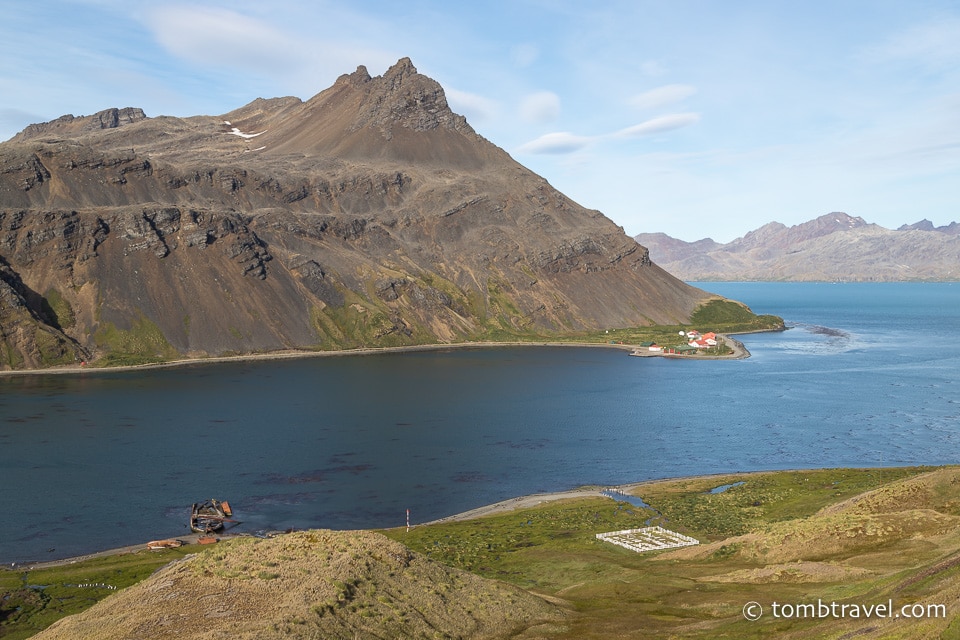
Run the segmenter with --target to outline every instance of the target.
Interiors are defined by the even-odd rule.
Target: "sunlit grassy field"
[[[955,532],[960,494],[951,492],[960,475],[954,468],[930,474],[927,468],[777,472],[661,482],[637,490],[654,511],[603,498],[580,499],[471,521],[392,531],[387,534],[440,561],[563,599],[577,615],[560,638],[679,637],[707,638],[838,637],[872,628],[881,637],[954,637],[950,620],[919,621],[775,619],[770,612],[771,603],[807,603],[818,599],[867,605],[874,602],[911,603],[954,593],[957,569],[947,561],[960,547],[960,537]],[[597,532],[640,527],[649,521],[698,538],[704,544],[684,549],[639,554],[595,539]],[[743,606],[752,600],[761,604],[768,614],[755,622],[743,618]],[[711,488],[740,481],[745,483],[718,494],[708,493]]]
[[[651,506],[648,510],[602,496],[556,501],[476,519],[390,530],[382,533],[439,563],[512,584],[549,599],[570,613],[561,623],[532,627],[515,638],[771,638],[960,638],[960,529],[960,467],[895,469],[837,469],[741,474],[646,483],[631,490]],[[0,638],[26,638],[59,617],[77,612],[150,574],[156,568],[199,548],[184,547],[179,550],[130,554],[35,571],[0,570]],[[772,607],[820,602],[862,606],[891,603],[893,607],[941,605],[943,614],[920,618],[775,616]],[[654,523],[699,539],[702,544],[681,549],[638,553],[596,539],[596,533],[641,527]],[[205,551],[208,563],[230,565],[229,547]],[[753,600],[765,613],[757,620],[746,620],[743,606]],[[743,482],[720,493],[709,493],[715,487]]]

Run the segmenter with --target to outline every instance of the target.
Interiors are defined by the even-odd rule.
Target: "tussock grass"
[[[576,498],[463,522],[449,522],[384,532],[393,542],[369,532],[302,532],[271,541],[237,540],[172,566],[127,591],[117,593],[89,612],[85,628],[66,621],[42,637],[163,637],[166,620],[186,618],[194,631],[228,619],[232,637],[427,637],[606,638],[633,637],[714,638],[951,638],[960,630],[960,516],[957,512],[960,467],[887,469],[838,469],[743,474],[642,484],[636,490],[657,512],[601,497]],[[777,619],[770,615],[771,602],[807,604],[819,600],[844,604],[947,604],[948,619]],[[598,532],[643,526],[649,519],[702,540],[698,547],[640,554],[595,540]],[[768,614],[754,623],[744,620],[741,609],[747,601],[761,602]],[[18,575],[2,583],[9,593],[23,586]],[[707,493],[711,488],[740,481],[745,483],[718,494]],[[128,635],[104,635],[121,623]]]
[[[699,537],[705,544],[678,550],[638,554],[590,539],[589,534],[631,525],[613,500],[585,499],[491,517],[475,522],[448,523],[388,534],[438,559],[566,600],[577,614],[569,628],[551,637],[563,638],[668,637],[683,638],[834,638],[857,632],[858,637],[948,637],[953,620],[778,620],[769,615],[771,602],[805,603],[818,600],[865,604],[892,601],[896,603],[960,602],[960,534],[954,533],[960,521],[952,512],[960,469],[908,468],[904,469],[843,469],[749,474],[667,481],[643,486],[637,492],[662,514],[665,526]],[[750,600],[762,603],[769,614],[755,623],[744,620],[741,607]],[[746,483],[718,494],[708,494],[709,489],[739,481]]]
[[[304,531],[269,539],[242,538],[230,540],[169,566],[139,584],[113,596],[80,615],[65,619],[40,634],[37,639],[95,638],[103,640],[149,637],[155,640],[232,638],[236,639],[343,638],[430,638],[434,637],[505,638],[544,622],[561,623],[565,614],[553,604],[517,588],[436,563],[374,532]]]
[[[151,551],[104,557],[61,566],[31,570],[0,570],[0,637],[4,640],[19,640],[31,637],[61,618],[85,611],[101,600],[145,579],[162,566],[187,554],[188,547],[178,549]]]

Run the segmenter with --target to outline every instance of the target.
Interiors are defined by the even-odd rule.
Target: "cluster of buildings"
[[[718,343],[717,336],[714,332],[709,332],[701,335],[697,330],[693,330],[686,332],[682,331],[678,332],[680,337],[687,340],[687,344],[683,345],[668,347],[662,347],[653,342],[645,342],[640,344],[635,352],[644,349],[653,354],[685,354],[694,353],[702,349],[706,349],[716,347]]]
[[[697,331],[693,330],[685,333],[688,340],[688,345],[701,349],[705,348],[716,347],[718,343],[716,334],[713,332],[709,332],[701,336]]]

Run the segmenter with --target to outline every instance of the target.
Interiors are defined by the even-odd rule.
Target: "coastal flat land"
[[[340,357],[394,353],[407,353],[461,349],[538,347],[580,347],[616,349],[629,352],[635,351],[636,345],[617,342],[585,342],[569,341],[565,342],[531,341],[527,342],[471,342],[390,347],[376,347],[349,349],[334,351],[313,351],[293,350],[256,354],[247,354],[218,357],[186,358],[163,362],[104,367],[71,365],[59,366],[41,369],[13,370],[0,371],[0,376],[45,375],[73,375],[100,372],[112,372],[135,371],[205,364],[252,361],[266,361],[323,357]],[[742,343],[728,336],[724,336],[731,353],[719,356],[700,354],[683,357],[705,359],[736,359],[750,357],[749,352]],[[653,356],[662,354],[648,354]]]
[[[322,350],[293,349],[219,356],[154,358],[140,359],[101,359],[100,365],[67,364],[36,369],[17,369],[0,372],[0,376],[12,375],[75,374],[106,369],[112,372],[172,367],[196,364],[315,357],[328,357],[478,348],[505,348],[527,346],[570,347],[594,347],[613,348],[633,352],[643,343],[655,342],[665,346],[673,346],[686,343],[686,339],[678,336],[678,332],[698,327],[703,330],[712,329],[726,349],[722,352],[710,350],[680,357],[704,359],[733,359],[750,357],[749,351],[732,335],[785,330],[782,318],[769,315],[757,316],[740,304],[727,300],[715,299],[701,306],[691,318],[695,325],[656,325],[577,333],[564,337],[527,334],[504,340],[482,340],[397,346],[363,347]],[[662,355],[640,351],[633,355]]]
[[[528,628],[519,638],[714,637],[890,637],[919,638],[950,637],[960,602],[960,507],[954,487],[960,483],[960,467],[889,469],[832,469],[730,474],[639,483],[615,488],[642,498],[649,508],[601,496],[602,486],[518,498],[415,527],[382,532],[432,561],[514,585],[557,604],[569,612],[563,621]],[[189,546],[173,551],[131,553],[42,568],[24,567],[0,572],[0,591],[22,601],[15,615],[5,603],[0,638],[24,638],[55,619],[115,593],[102,588],[72,589],[63,584],[134,584],[152,569],[190,553],[201,552],[206,563],[229,562],[232,546],[243,540],[226,540],[212,549]],[[927,608],[925,617],[789,618],[773,616],[773,602],[803,604],[819,600],[852,606],[892,603],[894,607],[944,605],[945,609]],[[638,553],[598,540],[595,534],[650,525],[659,525],[698,539],[699,545],[678,550]],[[57,597],[57,612],[27,585],[46,585]],[[758,620],[745,620],[742,608],[754,601],[767,613]],[[337,615],[352,615],[347,607]]]
[[[668,637],[679,638],[953,638],[960,627],[960,505],[954,487],[960,483],[960,468],[938,468],[805,470],[696,477],[637,484],[620,489],[641,497],[650,509],[596,495],[596,487],[554,496],[532,496],[461,514],[473,520],[451,520],[387,534],[433,558],[564,600],[578,616],[554,638]],[[638,553],[595,539],[596,533],[644,527],[656,524],[698,539],[701,544],[676,550]],[[799,606],[821,602],[847,610],[850,615],[820,617],[798,614]],[[759,605],[760,618],[748,620],[743,609],[751,602]]]

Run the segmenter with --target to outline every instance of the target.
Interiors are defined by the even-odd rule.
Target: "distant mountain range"
[[[676,239],[662,233],[646,233],[636,236],[636,240],[648,249],[651,260],[679,278],[691,281],[960,281],[960,225],[956,222],[936,228],[928,219],[892,230],[840,212],[833,212],[804,223],[789,227],[774,221],[724,245],[709,238],[693,242]]]

